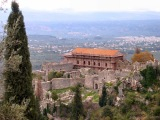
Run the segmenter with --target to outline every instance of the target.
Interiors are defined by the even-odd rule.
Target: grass
[[[58,89],[50,90],[53,91],[57,94],[61,94],[70,90],[72,89],[69,87],[68,88]]]
[[[96,102],[96,104],[99,100],[99,96],[98,92],[95,91],[90,89],[84,88],[82,88],[81,91],[83,97],[81,98],[84,100],[89,96],[93,96],[93,102]],[[59,89],[51,90],[51,93],[53,91],[57,94],[61,94],[70,90],[73,91],[71,89],[73,88],[71,87],[67,87],[69,88]]]
[[[98,92],[88,89],[84,88],[82,90],[82,94],[84,94],[83,98],[81,99],[85,100],[88,96],[92,96],[93,98],[93,102],[98,102],[99,98],[99,96]]]

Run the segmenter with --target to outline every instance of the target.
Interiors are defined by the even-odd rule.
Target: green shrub
[[[13,104],[7,103],[4,103],[0,104],[0,120],[28,120],[25,116],[24,111],[25,113],[26,107],[27,106],[23,105]]]
[[[155,116],[160,116],[160,106],[156,107],[153,113]]]
[[[109,106],[105,106],[102,113],[102,117],[109,117],[111,120],[113,118],[113,114]]]

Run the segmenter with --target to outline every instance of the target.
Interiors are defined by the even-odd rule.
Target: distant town
[[[65,39],[61,38],[57,38],[53,36],[40,36],[36,35],[38,36],[29,36],[29,46],[31,53],[31,59],[33,67],[33,69],[38,69],[40,68],[42,63],[45,62],[60,62],[63,58],[63,54],[67,53],[71,51],[75,48],[77,47],[96,48],[115,49],[120,50],[125,56],[128,60],[130,60],[132,55],[133,55],[135,48],[138,47],[143,51],[148,51],[152,53],[157,60],[160,60],[160,37],[150,36],[151,37],[137,36],[129,36],[110,38],[104,38],[100,36],[97,36],[92,39],[84,38],[84,40],[78,39],[69,38]]]

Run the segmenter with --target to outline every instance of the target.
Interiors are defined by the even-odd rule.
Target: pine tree
[[[99,106],[102,107],[106,105],[107,101],[107,94],[105,85],[103,85],[102,92],[102,94],[99,99]]]
[[[84,116],[84,110],[81,96],[80,85],[78,84],[75,88],[75,93],[74,98],[72,104],[72,105],[71,120],[78,120],[82,117]]]
[[[30,120],[37,120],[39,115],[39,114],[36,109],[36,102],[34,94],[33,96],[32,81],[32,76],[31,74],[32,70],[30,60],[30,56],[28,46],[28,42],[26,33],[25,28],[25,26],[22,13],[19,9],[19,5],[14,0],[11,5],[12,11],[9,16],[8,18],[7,29],[7,34],[4,45],[5,49],[4,58],[5,59],[4,68],[3,74],[5,82],[5,95],[4,93],[5,100],[15,104],[19,104],[20,105],[26,100],[28,101],[28,105],[26,110],[25,113],[26,117]]]

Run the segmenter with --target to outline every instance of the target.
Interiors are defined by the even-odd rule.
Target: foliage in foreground
[[[72,104],[72,105],[71,120],[78,120],[82,117],[84,116],[84,108],[83,107],[81,94],[80,85],[78,84],[75,88],[75,93]]]
[[[17,104],[21,105],[25,100],[29,100],[25,113],[25,116],[30,120],[39,120],[40,112],[36,109],[39,108],[35,105],[37,105],[35,98],[33,94],[32,83],[32,75],[31,73],[32,71],[30,59],[30,55],[28,45],[28,41],[26,33],[23,15],[21,11],[19,9],[19,4],[14,1],[12,1],[11,7],[12,11],[9,16],[8,18],[7,25],[7,35],[4,42],[4,50],[5,48],[4,55],[4,61],[5,59],[3,74],[5,82],[5,91],[4,98],[5,96],[5,101],[10,102],[13,104]],[[12,99],[11,101],[9,100]]]
[[[102,107],[106,105],[107,101],[107,94],[105,85],[103,85],[102,92],[102,94],[99,99],[99,106]]]
[[[147,68],[141,71],[140,72],[143,77],[143,80],[141,82],[142,86],[146,88],[152,86],[152,85],[157,84],[158,80],[158,69],[153,67],[154,66],[147,66]]]
[[[0,106],[0,120],[28,120],[25,116],[24,111],[25,113],[26,107],[25,105],[12,104],[8,103],[1,103]]]

